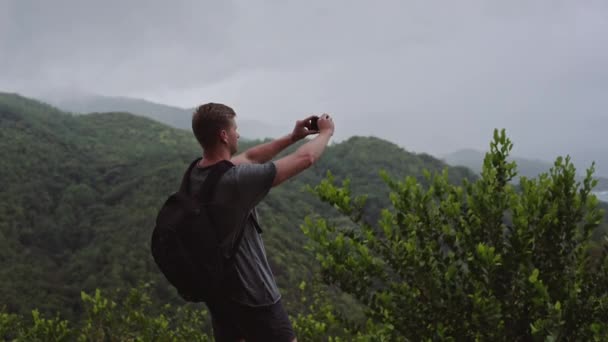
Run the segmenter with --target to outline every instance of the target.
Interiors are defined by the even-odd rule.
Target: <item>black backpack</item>
[[[220,249],[220,235],[209,214],[211,208],[208,202],[212,197],[216,185],[223,174],[235,165],[225,160],[214,165],[198,193],[189,194],[190,173],[193,168],[202,158],[199,158],[192,162],[183,177],[179,191],[170,196],[159,211],[151,240],[151,251],[156,263],[168,281],[173,285],[184,300],[191,302],[201,302],[218,295],[222,290],[222,282],[226,275],[227,268],[232,261],[242,235],[240,233],[229,259],[223,256]]]

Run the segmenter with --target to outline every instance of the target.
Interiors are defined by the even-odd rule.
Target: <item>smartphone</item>
[[[313,117],[310,122],[310,130],[317,131],[319,129],[318,126],[318,117]]]

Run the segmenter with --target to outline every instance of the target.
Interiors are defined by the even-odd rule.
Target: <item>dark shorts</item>
[[[286,342],[290,342],[296,337],[287,314],[280,301],[272,305],[259,307],[250,307],[231,302],[225,302],[207,303],[212,319],[214,337],[217,342],[232,342],[244,339],[248,342],[266,341]]]

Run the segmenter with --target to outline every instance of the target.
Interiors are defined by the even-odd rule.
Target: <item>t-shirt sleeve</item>
[[[237,195],[237,199],[239,206],[248,210],[252,209],[255,206],[267,195],[272,186],[276,173],[276,165],[272,162],[268,162],[263,164],[244,164],[238,165],[235,169],[235,175]]]

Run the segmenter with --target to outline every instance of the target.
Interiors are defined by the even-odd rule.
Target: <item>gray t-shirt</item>
[[[268,263],[261,235],[256,228],[254,221],[258,219],[255,207],[267,194],[272,186],[276,171],[275,163],[270,162],[263,164],[242,164],[228,170],[220,179],[216,187],[212,201],[213,209],[210,215],[222,237],[221,246],[225,256],[229,256],[236,242],[238,235],[242,232],[243,236],[235,255],[234,266],[231,275],[229,297],[236,302],[249,306],[260,306],[274,304],[280,299],[280,294]],[[190,176],[190,189],[191,193],[199,190],[210,171],[211,167],[202,168],[194,167]]]

